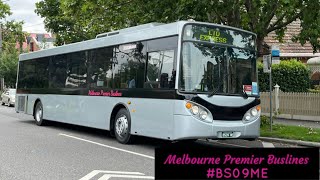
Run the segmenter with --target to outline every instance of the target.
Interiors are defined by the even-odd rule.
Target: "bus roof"
[[[20,54],[19,61],[27,60],[32,59],[63,54],[87,50],[109,46],[117,45],[122,44],[145,40],[171,36],[179,34],[185,24],[191,23],[194,24],[213,25],[241,31],[255,35],[254,33],[240,29],[228,26],[216,24],[208,23],[193,21],[179,21],[167,24],[159,23],[150,23],[132,27],[110,32],[97,35],[95,39],[88,40],[80,42],[64,45],[48,49],[28,53]]]

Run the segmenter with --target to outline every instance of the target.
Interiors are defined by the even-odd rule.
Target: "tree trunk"
[[[19,45],[20,55],[23,51],[23,42],[20,42]]]
[[[256,41],[257,45],[257,54],[258,52],[257,56],[260,57],[262,57],[264,55],[270,54],[270,48],[266,43],[265,45],[264,38],[265,37],[258,36]]]

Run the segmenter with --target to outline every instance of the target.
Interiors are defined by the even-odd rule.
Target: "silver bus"
[[[39,127],[49,120],[107,130],[121,143],[129,143],[133,136],[143,136],[174,141],[204,139],[222,139],[235,138],[253,140],[260,136],[260,103],[257,76],[256,56],[257,52],[256,43],[256,35],[250,32],[228,26],[192,21],[180,21],[169,24],[152,23],[101,34],[94,39],[30,53],[21,54],[19,60],[17,82],[16,112],[23,112],[34,116],[35,122]]]

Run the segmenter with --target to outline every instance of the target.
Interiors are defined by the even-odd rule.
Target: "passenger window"
[[[87,85],[87,57],[86,52],[77,52],[69,55],[68,64],[67,74],[67,78],[65,83],[65,87],[69,88],[86,87]]]
[[[29,88],[37,88],[37,81],[38,83],[37,74],[38,76],[37,71],[35,60],[32,60],[28,61],[22,61],[22,66],[21,64],[23,70],[20,77],[21,77],[21,82],[23,82],[21,86],[26,89]]]
[[[52,58],[52,60],[50,74],[50,87],[53,88],[63,88],[65,87],[65,83],[68,76],[67,73],[67,55],[59,55]]]
[[[145,79],[145,67],[146,59],[145,52],[146,52],[144,43],[142,42],[138,42],[134,43],[121,45],[120,46],[115,48],[115,55],[117,63],[114,67],[113,70],[114,75],[113,75],[115,83],[114,87],[120,89],[143,88],[144,83]]]
[[[91,58],[89,69],[90,87],[100,87],[111,88],[112,86],[112,76],[113,56],[113,48],[111,47],[104,47],[106,48],[101,48],[92,50],[90,54],[91,54]]]
[[[169,89],[173,89],[175,84],[176,70],[174,66],[174,62],[175,56],[174,50],[164,50],[166,51],[162,51],[152,52],[148,53],[148,57],[147,74],[146,81],[144,87],[145,88],[154,88]]]

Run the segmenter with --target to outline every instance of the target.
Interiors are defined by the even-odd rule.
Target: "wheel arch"
[[[35,114],[35,109],[38,102],[41,102],[41,99],[39,98],[38,97],[35,101],[34,105],[33,106],[33,111],[32,115],[34,116],[35,115],[34,112]]]

